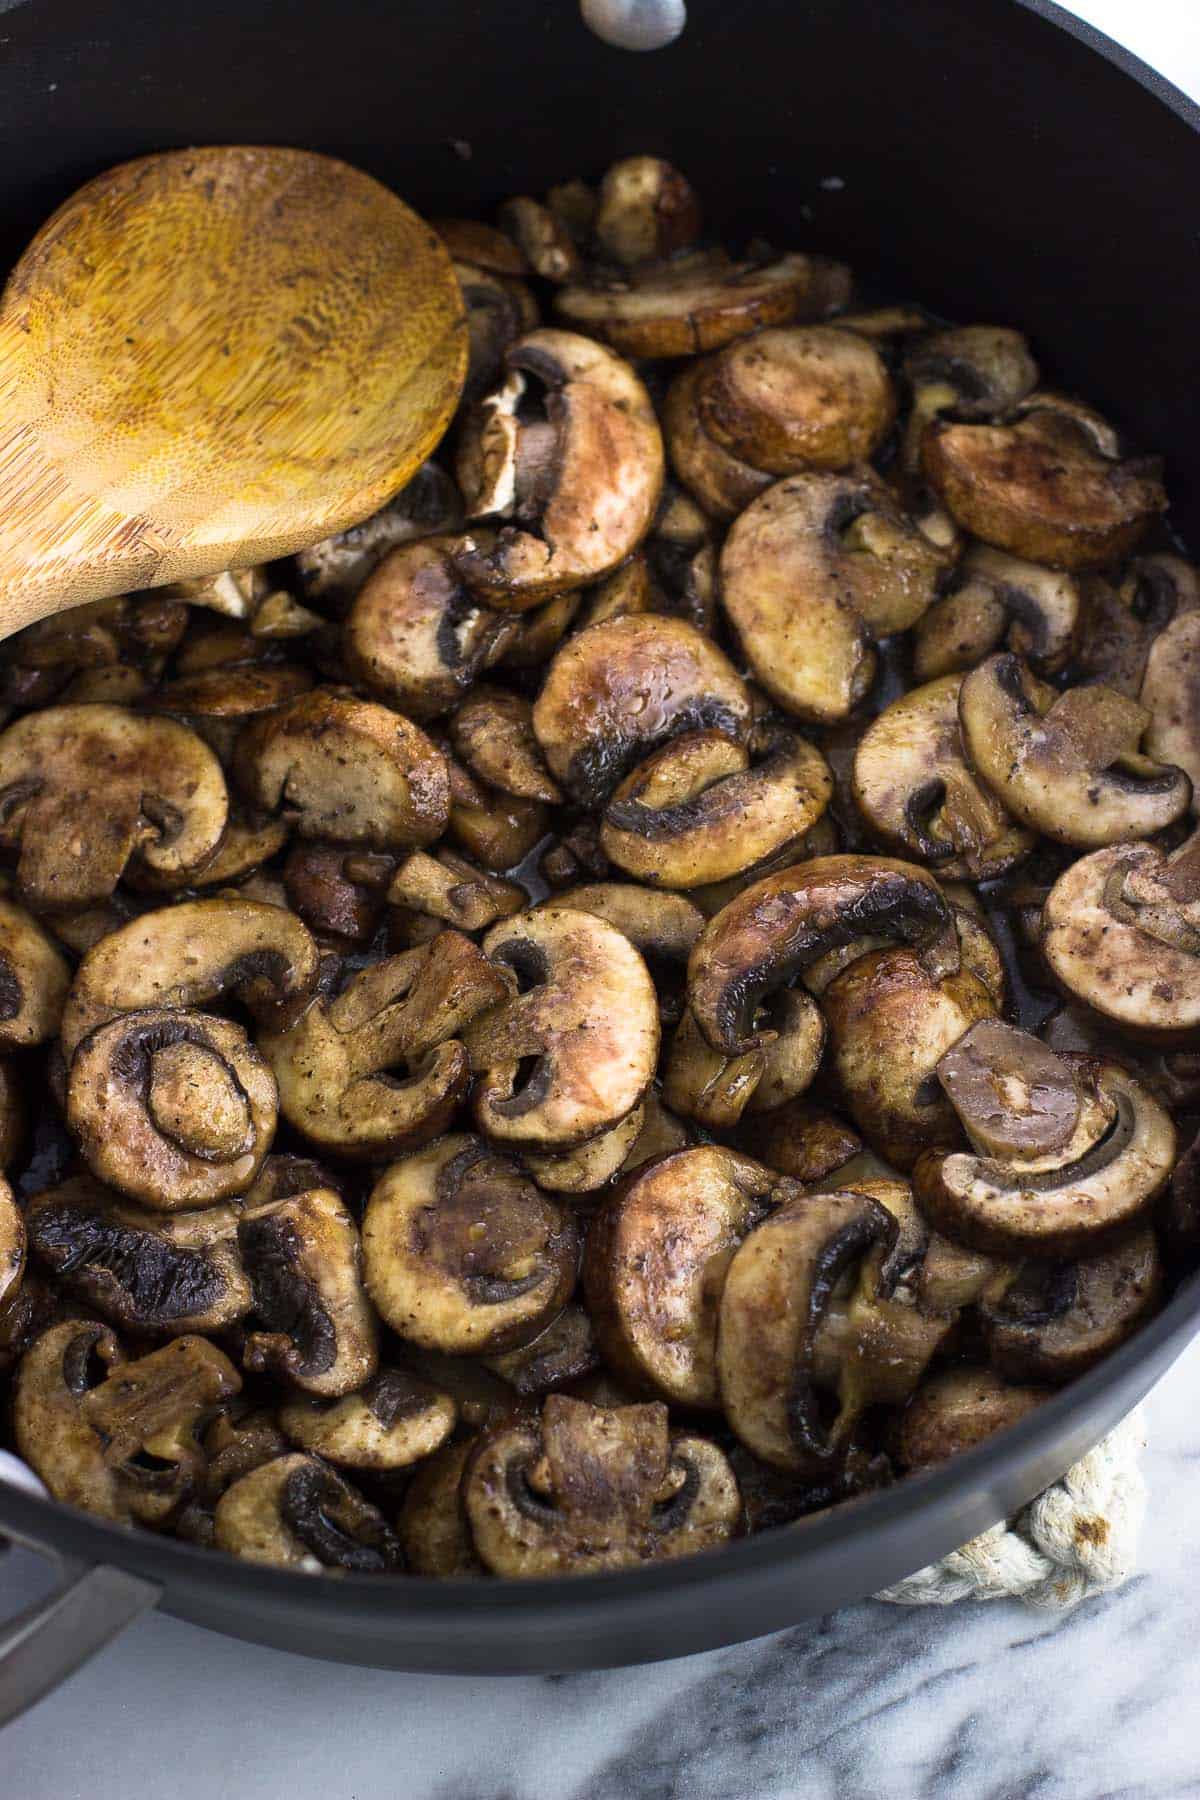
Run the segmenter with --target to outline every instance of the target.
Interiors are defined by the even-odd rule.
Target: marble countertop
[[[1200,1341],[1166,1377],[1147,1403],[1150,1503],[1139,1575],[1123,1589],[1059,1619],[1007,1603],[907,1611],[869,1602],[808,1626],[725,1651],[642,1669],[539,1679],[424,1678],[338,1667],[229,1641],[161,1616],[145,1618],[72,1682],[5,1732],[0,1750],[1,1800],[126,1800],[130,1794],[197,1800],[233,1793],[245,1800],[594,1800],[872,1800],[879,1795],[977,1800],[1161,1800],[1200,1793],[1200,1733],[1197,1729],[1200,1458]],[[1078,0],[1074,9],[1200,97],[1200,11],[1177,0]],[[46,1565],[15,1551],[0,1559],[0,1618],[48,1587]]]

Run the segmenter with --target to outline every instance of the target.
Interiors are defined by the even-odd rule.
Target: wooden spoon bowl
[[[467,364],[464,304],[447,253],[434,232],[385,187],[342,162],[288,148],[218,147],[165,153],[121,165],[86,184],[48,220],[16,266],[0,304],[0,636],[81,602],[296,551],[367,516],[395,492],[436,446],[457,404]]]

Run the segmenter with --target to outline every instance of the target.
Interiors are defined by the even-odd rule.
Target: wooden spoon
[[[86,184],[45,223],[13,272],[0,304],[0,637],[77,603],[291,553],[368,516],[396,491],[434,448],[452,416],[466,371],[467,341],[464,307],[448,254],[435,234],[393,194],[359,170],[320,155],[280,148],[218,147],[159,154],[122,165]]]

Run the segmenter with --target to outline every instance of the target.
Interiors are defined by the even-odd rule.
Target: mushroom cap
[[[70,966],[57,945],[31,914],[11,900],[0,898],[0,1049],[30,1048],[47,1042],[56,1035],[71,978]]]
[[[598,195],[593,228],[598,247],[617,262],[631,268],[667,257],[688,248],[699,234],[701,219],[699,200],[687,179],[666,160],[646,154],[621,159],[607,170]]]
[[[302,1187],[299,1191],[249,1198],[238,1227],[239,1249],[251,1285],[259,1329],[247,1338],[243,1361],[248,1370],[278,1372],[307,1393],[336,1398],[356,1391],[375,1374],[379,1366],[378,1325],[362,1284],[360,1234],[342,1198],[330,1187]]]
[[[659,1045],[659,1017],[654,987],[641,955],[624,935],[603,919],[565,907],[543,907],[494,926],[482,944],[491,961],[513,972],[518,991],[471,1023],[463,1035],[474,1071],[479,1077],[473,1103],[478,1124],[495,1141],[554,1152],[576,1146],[617,1124],[641,1101],[653,1078]]]
[[[341,612],[385,555],[403,542],[457,529],[462,523],[461,499],[451,478],[433,461],[424,463],[397,495],[365,520],[298,553],[295,563],[307,598],[318,601],[334,612]]]
[[[0,735],[0,842],[19,848],[17,879],[19,893],[40,908],[67,909],[108,899],[132,858],[161,874],[181,874],[203,865],[215,853],[226,824],[229,799],[217,758],[195,733],[172,720],[147,718],[108,704],[49,707],[20,718]]]
[[[841,469],[868,459],[880,445],[895,416],[895,396],[882,357],[866,339],[828,325],[768,329],[737,340],[716,355],[706,367],[698,393],[699,422],[712,439],[752,467],[781,476],[809,469]]]
[[[445,829],[450,807],[449,781],[444,757],[416,725],[384,706],[318,688],[248,726],[239,741],[238,776],[249,803],[269,813],[282,812],[301,836],[388,849],[431,842]]]
[[[1010,328],[984,324],[948,328],[922,335],[906,350],[903,360],[904,373],[915,391],[935,389],[960,418],[989,417],[1018,405],[1033,389],[1039,372],[1022,334]]]

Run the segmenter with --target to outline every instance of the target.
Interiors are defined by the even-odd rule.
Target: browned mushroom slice
[[[319,955],[310,933],[296,917],[280,907],[246,899],[222,897],[183,902],[149,912],[104,935],[87,954],[76,973],[61,1022],[61,1049],[69,1062],[82,1036],[123,1013],[147,1009],[199,1008],[229,992],[257,1013],[304,1001],[316,985]]]
[[[0,1049],[28,1048],[45,1043],[56,1035],[71,978],[70,965],[35,917],[10,900],[0,898]]]
[[[958,705],[962,677],[949,674],[909,692],[887,706],[863,733],[854,756],[853,797],[873,830],[903,853],[933,864],[944,879],[987,880],[1002,873],[1034,847],[1034,836],[1014,823],[990,791],[982,786],[967,766],[960,733]]]
[[[703,360],[685,364],[671,384],[663,409],[663,428],[672,472],[709,518],[722,522],[731,520],[771,484],[772,476],[742,459],[709,434],[701,419],[701,397],[709,367]]]
[[[604,621],[571,638],[553,660],[533,710],[534,729],[552,773],[582,806],[597,806],[631,767],[668,738],[699,729],[721,732],[738,744],[747,741],[752,723],[750,699],[743,681],[716,645],[686,621],[660,615],[632,615]]]
[[[313,677],[304,667],[285,663],[262,663],[232,667],[218,667],[179,677],[161,687],[143,701],[146,710],[173,715],[204,739],[226,768],[230,767],[238,734],[248,720],[274,711],[313,687]]]
[[[831,1432],[823,1421],[814,1368],[815,1346],[835,1288],[877,1244],[887,1251],[895,1241],[897,1226],[888,1210],[868,1194],[846,1190],[806,1195],[788,1201],[747,1235],[729,1263],[720,1301],[716,1365],[721,1397],[728,1421],[744,1444],[763,1461],[782,1469],[817,1472],[837,1460],[845,1446],[846,1409],[842,1409]]]
[[[507,381],[470,416],[459,448],[458,474],[470,518],[499,522],[494,543],[480,537],[463,539],[454,561],[469,586],[495,605],[520,612],[555,594],[581,586],[614,568],[646,536],[655,515],[663,480],[663,444],[649,395],[631,367],[608,349],[572,332],[541,329],[520,340],[506,353]]]
[[[1058,983],[1101,1018],[1128,1031],[1187,1044],[1200,1024],[1200,839],[1194,837],[1171,856],[1149,844],[1116,844],[1081,858],[1060,875],[1045,902],[1041,916],[1041,949]]]
[[[1058,673],[1070,659],[1084,611],[1081,583],[1070,574],[1011,556],[986,545],[973,545],[964,557],[952,588],[931,606],[915,627],[914,672],[919,682],[970,669],[1003,645],[1027,659],[1039,676]]]
[[[496,274],[518,277],[529,274],[529,264],[522,250],[512,236],[499,228],[475,219],[454,217],[440,217],[429,221],[456,261]]]
[[[605,811],[600,843],[612,861],[638,880],[656,886],[688,889],[730,878],[804,837],[824,811],[834,790],[831,774],[820,752],[800,736],[782,730],[769,734],[762,757],[753,764],[743,747],[715,731],[686,733],[651,754],[617,788]]]
[[[628,276],[563,288],[555,297],[556,310],[569,323],[597,335],[627,355],[637,357],[689,356],[716,348],[761,327],[825,318],[846,304],[850,291],[849,271],[842,264],[793,252],[770,262],[733,261],[720,252],[681,258]]]
[[[972,1153],[931,1151],[917,1163],[913,1178],[920,1206],[937,1229],[966,1246],[1003,1255],[1069,1256],[1094,1253],[1143,1218],[1168,1180],[1175,1159],[1176,1133],[1168,1113],[1120,1065],[1070,1058],[1081,1092],[1081,1123],[1067,1147],[1039,1158],[990,1158]]]
[[[959,717],[963,743],[972,764],[1016,819],[1058,841],[1087,849],[1160,831],[1188,811],[1192,786],[1183,770],[1155,762],[1138,751],[1150,715],[1138,703],[1101,686],[1070,688],[1063,693],[1037,680],[1014,655],[1001,652],[963,678],[959,696]]]
[[[545,766],[534,731],[530,703],[518,695],[480,684],[459,706],[450,723],[450,738],[456,752],[480,779],[501,792],[554,805],[559,803],[563,796]]]
[[[1200,809],[1200,682],[1200,609],[1181,614],[1163,629],[1154,642],[1147,659],[1139,697],[1150,718],[1144,736],[1145,754],[1155,761],[1183,768],[1193,786],[1193,811]]]
[[[714,1145],[683,1150],[639,1170],[604,1202],[589,1232],[584,1264],[584,1286],[595,1332],[604,1356],[636,1390],[650,1390],[680,1405],[714,1408],[720,1405],[716,1368],[717,1315],[725,1272],[735,1248],[775,1204],[795,1191],[787,1181],[747,1157]]]
[[[538,1190],[512,1161],[469,1134],[454,1134],[391,1166],[372,1190],[362,1226],[366,1286],[383,1320],[403,1337],[426,1348],[461,1355],[506,1349],[535,1338],[566,1303],[576,1278],[579,1250],[578,1235],[571,1213]]]
[[[631,883],[608,881],[580,885],[555,895],[549,904],[586,912],[603,919],[625,935],[641,953],[658,991],[660,1018],[665,1022],[677,1017],[681,1008],[681,991],[689,955],[703,927],[704,917],[685,895],[656,891]]]
[[[895,397],[882,358],[872,345],[855,334],[823,325],[767,330],[729,345],[710,361],[698,392],[700,426],[726,450],[753,467],[781,476],[809,469],[838,469],[867,460],[879,446],[895,415]]]
[[[581,1145],[557,1154],[526,1153],[525,1163],[538,1185],[550,1191],[584,1195],[606,1186],[623,1167],[642,1129],[645,1109],[639,1104],[622,1121]]]
[[[277,1371],[306,1392],[323,1397],[338,1397],[355,1392],[376,1373],[379,1360],[377,1323],[362,1284],[359,1233],[339,1194],[328,1188],[313,1188],[247,1205],[238,1227],[239,1248],[252,1288],[254,1312],[262,1328],[246,1338],[244,1366],[257,1371]]]
[[[448,757],[452,800],[447,833],[470,859],[497,873],[516,869],[548,832],[548,812],[542,803],[523,799],[486,788],[453,759]]]
[[[504,670],[526,671],[539,668],[549,660],[576,619],[582,600],[582,594],[577,590],[558,595],[517,616],[518,632],[501,657],[498,667]]]
[[[1070,1145],[1081,1122],[1082,1100],[1074,1067],[1035,1038],[995,1018],[985,1018],[968,1030],[945,1053],[938,1065],[938,1076],[976,1150],[982,1155],[1035,1159]]]
[[[689,965],[689,997],[699,1025],[713,1047],[733,1057],[765,1042],[755,1016],[767,997],[835,951],[844,962],[884,944],[907,944],[919,950],[946,936],[951,924],[950,910],[931,875],[914,865],[879,857],[829,855],[772,874],[745,890],[710,920],[695,947]]]
[[[399,1570],[403,1564],[399,1544],[382,1514],[338,1474],[314,1456],[295,1454],[275,1458],[235,1481],[217,1502],[214,1520],[214,1546],[246,1560],[319,1575],[324,1569],[360,1573],[381,1573]]]
[[[289,1447],[272,1412],[258,1408],[243,1396],[228,1402],[203,1434],[202,1443],[205,1459],[198,1490],[202,1500],[212,1503],[237,1479],[288,1451]]]
[[[0,1057],[0,1171],[12,1167],[25,1148],[28,1132],[28,1110],[24,1083],[20,1073],[11,1060]]]
[[[454,1429],[458,1412],[452,1397],[403,1371],[388,1368],[377,1373],[359,1392],[331,1401],[303,1395],[289,1399],[280,1407],[279,1422],[285,1434],[297,1447],[344,1467],[381,1471],[404,1468],[441,1448]]]
[[[1061,1384],[1090,1368],[1128,1338],[1158,1305],[1163,1283],[1161,1262],[1154,1231],[1146,1229],[1107,1253],[1070,1263],[1037,1262],[1003,1272],[985,1291],[980,1308],[984,1337],[992,1365],[1007,1381]]]
[[[52,707],[24,716],[0,735],[0,843],[18,850],[17,883],[20,894],[37,908],[67,909],[107,900],[131,860],[163,874],[181,874],[203,865],[216,850],[225,827],[229,800],[219,762],[195,733],[171,720],[145,718],[110,705]]]
[[[397,1525],[406,1565],[414,1575],[470,1577],[479,1576],[485,1572],[476,1554],[460,1504],[459,1493],[463,1471],[477,1440],[469,1439],[447,1445],[419,1467],[407,1489]]]
[[[339,614],[388,552],[409,540],[455,530],[462,522],[461,502],[452,480],[433,462],[426,462],[392,500],[366,520],[298,553],[296,564],[306,596]]]
[[[672,1110],[708,1131],[725,1132],[736,1126],[762,1079],[766,1068],[766,1049],[757,1047],[732,1057],[713,1049],[701,1030],[689,1006],[683,1012],[665,1055],[662,1076],[664,1098]],[[819,1041],[812,1071],[813,1075],[823,1039]]]
[[[578,1304],[568,1304],[553,1322],[531,1343],[485,1358],[486,1366],[508,1383],[522,1399],[547,1393],[591,1374],[599,1365],[599,1354],[589,1314]]]
[[[1012,1385],[988,1369],[958,1368],[941,1371],[926,1381],[909,1402],[894,1432],[894,1452],[901,1467],[911,1472],[933,1467],[979,1445],[1030,1414],[1048,1395],[1048,1389]]]
[[[621,1122],[640,1101],[653,1078],[659,1045],[659,1022],[655,991],[642,957],[625,936],[601,918],[566,908],[545,907],[494,926],[482,944],[491,961],[510,972],[515,993],[471,1024],[463,1035],[475,1074],[480,1076],[474,1095],[476,1120],[491,1138],[538,1152],[570,1149]]]
[[[387,891],[388,903],[471,932],[485,929],[498,920],[523,910],[529,899],[524,889],[515,883],[500,879],[443,847],[432,854],[416,850],[397,866]]]
[[[237,1372],[217,1348],[200,1337],[182,1337],[137,1361],[129,1362],[109,1327],[76,1318],[50,1327],[26,1350],[16,1377],[13,1412],[16,1447],[56,1498],[114,1520],[161,1524],[169,1517],[203,1469],[203,1455],[196,1438],[198,1424],[241,1385]]]
[[[546,1399],[540,1421],[514,1424],[484,1435],[467,1463],[462,1479],[461,1496],[476,1552],[494,1574],[517,1578],[586,1573],[640,1566],[717,1546],[734,1534],[741,1508],[737,1485],[724,1453],[703,1438],[670,1435],[666,1406],[657,1403],[606,1410],[560,1394]]]
[[[156,593],[138,598],[125,596],[68,608],[7,637],[0,681],[0,700],[22,708],[47,704],[65,693],[64,684],[92,677],[103,679],[123,672],[147,685],[185,633],[189,609]]]
[[[25,1270],[27,1239],[25,1220],[7,1183],[0,1179],[0,1313],[15,1297]]]
[[[935,422],[922,439],[923,472],[959,524],[985,542],[1030,560],[1076,570],[1127,555],[1166,504],[1158,463],[1150,459],[1121,461],[1110,446],[1097,441],[1099,434],[1060,408],[1036,405],[1015,422],[1006,425]]]
[[[370,943],[383,913],[386,889],[393,865],[392,858],[332,845],[303,842],[292,847],[282,871],[284,887],[292,908],[314,932],[345,938],[355,943]],[[352,863],[372,876],[369,881],[358,880],[349,872]]]
[[[248,1312],[252,1298],[237,1248],[238,1213],[232,1206],[216,1206],[169,1216],[133,1205],[87,1176],[71,1178],[37,1195],[28,1205],[27,1219],[31,1252],[53,1273],[61,1286],[127,1330],[149,1336],[221,1332]]]
[[[565,227],[549,208],[527,196],[519,196],[506,201],[500,208],[497,216],[500,227],[517,245],[534,274],[547,281],[560,284],[572,279],[579,273],[580,259],[575,243]]]
[[[278,1083],[280,1108],[285,1118],[315,1144],[345,1157],[380,1157],[426,1142],[445,1126],[468,1084],[468,1057],[458,1036],[469,1021],[507,995],[506,984],[476,946],[459,932],[441,931],[429,944],[360,969],[333,999],[319,998],[282,1030],[260,1030],[259,1042]]]
[[[771,1168],[806,1185],[821,1182],[849,1161],[862,1147],[862,1141],[845,1121],[805,1098],[796,1098],[761,1116],[753,1116],[742,1135],[742,1141]],[[838,1180],[836,1186],[849,1185]]]
[[[271,1147],[277,1117],[276,1086],[268,1066],[237,1023],[179,1009],[150,1009],[125,1013],[94,1030],[76,1047],[67,1076],[66,1115],[87,1165],[98,1178],[153,1209],[169,1212],[210,1203],[246,1192]]]
[[[343,646],[352,674],[374,693],[421,721],[452,710],[481,671],[492,666],[515,635],[515,622],[483,604],[466,588],[453,560],[462,538],[452,536],[419,540],[391,551],[358,590],[343,629]]]
[[[867,467],[840,474],[810,473],[781,480],[746,508],[729,532],[720,562],[721,600],[757,679],[780,706],[802,718],[830,724],[844,717],[868,689],[875,667],[869,639],[912,627],[931,602],[945,560],[900,509],[891,490]]]
[[[632,268],[668,257],[689,248],[699,234],[701,219],[699,200],[687,179],[665,159],[639,154],[617,162],[608,169],[600,188],[593,226],[598,248],[622,265]]]
[[[910,475],[919,470],[922,441],[931,421],[949,410],[959,419],[987,419],[1009,411],[1030,393],[1038,380],[1038,371],[1023,335],[1011,329],[988,325],[975,325],[941,330],[920,338],[904,355],[903,368],[914,397],[906,431],[902,459]]]
[[[233,803],[225,832],[215,853],[201,868],[182,875],[157,875],[144,868],[125,877],[129,889],[140,894],[152,895],[169,894],[191,889],[204,891],[239,883],[276,855],[288,841],[289,827],[283,820],[254,817]]]

